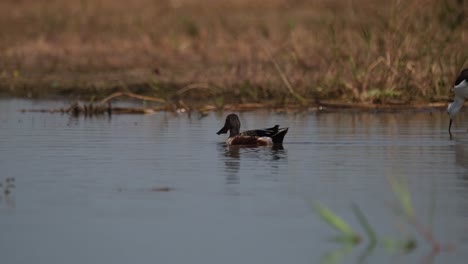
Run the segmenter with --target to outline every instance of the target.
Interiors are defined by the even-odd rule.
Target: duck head
[[[217,132],[218,135],[222,134],[226,134],[229,130],[230,134],[229,137],[233,137],[239,134],[240,128],[240,121],[237,115],[235,114],[231,114],[227,116],[226,119],[224,126]]]

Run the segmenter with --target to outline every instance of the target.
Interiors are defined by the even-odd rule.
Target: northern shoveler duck
[[[288,131],[288,128],[279,128],[278,124],[273,127],[262,129],[251,130],[240,132],[240,120],[236,114],[231,114],[226,117],[225,125],[217,132],[218,135],[225,134],[229,131],[229,137],[226,142],[227,145],[252,145],[263,146],[277,144],[282,144],[284,137]]]
[[[464,103],[465,99],[467,99],[468,97],[468,68],[465,69],[461,71],[461,72],[455,81],[454,86],[454,91],[455,97],[453,102],[449,104],[449,105],[447,110],[450,118],[449,127],[449,134],[451,130],[452,121],[453,117],[459,112]]]

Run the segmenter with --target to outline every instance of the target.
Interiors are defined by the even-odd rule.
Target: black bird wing
[[[456,80],[454,84],[454,86],[455,86],[459,85],[463,80],[464,82],[464,80],[468,82],[468,69],[464,69],[460,74]]]
[[[271,137],[277,133],[278,133],[279,129],[279,125],[275,125],[274,127],[262,129],[250,130],[244,131],[239,134],[242,136],[248,136],[267,137]]]

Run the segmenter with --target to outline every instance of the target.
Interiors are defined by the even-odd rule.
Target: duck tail
[[[272,140],[274,144],[282,144],[284,138],[288,131],[288,128],[280,128],[277,133],[272,136]]]

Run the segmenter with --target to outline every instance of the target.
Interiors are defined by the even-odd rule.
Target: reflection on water
[[[238,146],[227,146],[224,144],[218,144],[221,150],[222,151],[223,151],[226,158],[224,161],[225,166],[226,178],[226,183],[229,184],[237,184],[239,183],[239,179],[238,174],[240,167],[240,147]]]
[[[230,185],[232,184],[240,184],[239,171],[243,160],[249,163],[251,162],[268,161],[273,173],[278,170],[278,162],[282,159],[286,159],[286,152],[283,144],[265,147],[261,146],[229,146],[224,143],[218,143],[217,145],[220,153],[220,157],[224,156],[225,157],[223,161],[225,166],[224,171],[226,178],[226,184]],[[236,188],[230,186],[228,192],[234,195],[241,195]]]
[[[9,177],[8,177],[4,179],[5,180],[0,179],[0,205],[4,204],[7,208],[15,208],[15,203],[14,194],[16,187],[15,182],[15,178]]]
[[[468,139],[468,135],[466,138],[457,140],[455,147],[455,160],[457,165],[465,169],[463,173],[459,177],[459,187],[457,190],[458,193],[462,199],[468,200]],[[468,207],[466,203],[459,203],[457,210],[462,219],[466,220],[468,217]],[[462,230],[460,232],[459,236],[460,236],[459,240],[462,241],[463,245],[468,245],[468,225],[464,225]]]
[[[457,142],[457,144],[455,146],[455,156],[456,164],[467,169],[468,169],[468,140],[465,142]]]
[[[145,262],[174,263],[288,263],[316,263],[330,259],[342,258],[342,263],[360,261],[368,263],[418,263],[427,259],[431,249],[425,238],[394,210],[398,200],[392,191],[390,179],[397,178],[407,184],[414,210],[424,226],[429,228],[438,241],[455,245],[456,251],[437,255],[432,261],[442,263],[460,263],[468,257],[468,134],[460,132],[468,126],[463,114],[456,119],[452,141],[447,133],[447,117],[445,112],[405,112],[375,113],[349,112],[325,113],[278,113],[267,111],[238,113],[244,130],[279,124],[290,127],[282,146],[266,147],[249,147],[227,146],[223,143],[226,138],[215,134],[227,113],[212,113],[200,119],[186,114],[158,113],[151,115],[119,115],[89,118],[39,113],[18,113],[17,108],[60,108],[68,103],[13,100],[0,100],[0,162],[2,186],[0,196],[0,226],[4,227],[0,239],[0,249],[4,263],[31,263],[39,261],[46,263],[122,263]],[[341,217],[365,239],[360,245],[350,248],[328,241],[337,233],[318,217],[310,205],[314,202],[320,202]],[[409,234],[417,240],[417,247],[407,254],[397,251],[390,253],[378,243],[374,248],[370,246],[351,207],[351,203],[359,205],[379,238],[401,239]],[[21,188],[6,187],[6,178],[14,178],[14,185]]]

